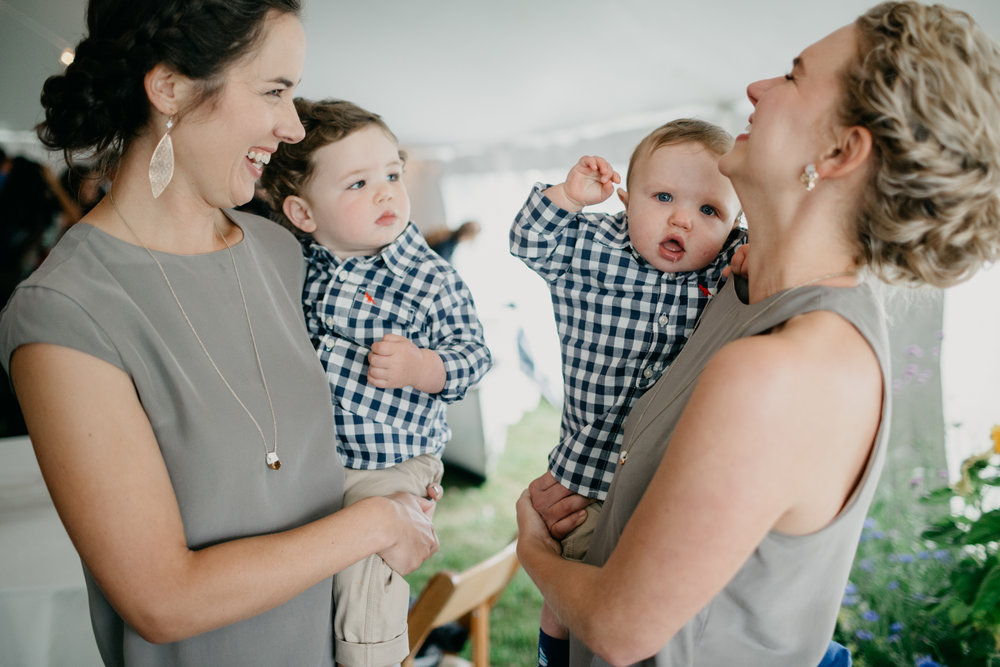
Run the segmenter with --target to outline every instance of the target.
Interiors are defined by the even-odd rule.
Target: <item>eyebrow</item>
[[[275,77],[277,78],[270,79],[267,83],[275,83],[283,85],[290,88],[294,85],[292,81],[286,78],[282,77]]]
[[[365,173],[369,169],[366,167],[361,167],[363,168],[356,169],[343,175],[345,179],[356,177],[354,176]],[[401,160],[396,159],[386,163],[384,166],[389,167],[398,166],[403,164]]]

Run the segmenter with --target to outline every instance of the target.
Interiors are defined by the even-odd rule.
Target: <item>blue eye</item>
[[[668,203],[673,201],[673,196],[669,193],[658,193],[656,196],[657,200],[660,202]]]
[[[367,183],[363,180],[359,180],[348,187],[348,189],[352,189],[357,190],[363,188],[366,184]]]
[[[699,210],[702,214],[708,216],[713,216],[717,215],[718,211],[713,207],[709,205],[702,205]]]
[[[392,173],[387,176],[387,180],[390,182],[396,182],[400,180],[400,174],[396,173]]]

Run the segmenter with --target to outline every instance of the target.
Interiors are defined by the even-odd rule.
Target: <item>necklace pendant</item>
[[[628,458],[628,453],[627,451],[623,451],[620,456],[619,461],[619,465],[624,465],[626,462]]]
[[[280,469],[281,465],[281,462],[276,452],[268,452],[266,455],[266,462],[269,468],[276,470]]]

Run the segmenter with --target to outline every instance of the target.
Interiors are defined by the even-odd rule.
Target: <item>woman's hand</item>
[[[540,515],[552,537],[557,540],[561,540],[584,521],[586,517],[585,509],[593,500],[572,492],[560,485],[550,472],[546,472],[531,482],[527,490],[533,508]]]
[[[389,502],[393,517],[390,524],[392,533],[397,539],[388,547],[377,554],[395,571],[405,575],[413,571],[438,550],[438,541],[432,522],[436,501],[428,498],[422,498],[406,493],[397,493],[383,498]],[[435,484],[428,488],[429,495],[433,495],[431,489]]]
[[[561,547],[551,535],[547,526],[541,515],[533,506],[530,491],[525,489],[516,503],[516,510],[518,529],[518,551],[541,547],[552,551],[556,556],[561,556]]]

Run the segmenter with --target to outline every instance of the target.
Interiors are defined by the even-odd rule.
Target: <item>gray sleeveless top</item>
[[[17,288],[0,321],[0,359],[6,368],[16,347],[42,341],[79,350],[116,366],[129,374],[151,423],[177,497],[188,544],[193,550],[236,538],[286,530],[334,512],[342,506],[343,470],[334,446],[330,391],[305,329],[300,300],[304,266],[298,242],[277,224],[247,214],[229,213],[244,231],[244,239],[233,247],[267,383],[277,416],[280,470],[267,469],[260,434],[213,369],[182,316],[158,268],[143,248],[130,245],[85,223],[71,227],[39,269]],[[107,665],[333,665],[331,580],[323,581],[282,605],[250,619],[179,642],[153,645],[140,638],[117,614],[85,568],[93,626],[102,657]],[[156,253],[189,317],[216,363],[258,421],[270,446],[273,428],[229,251],[190,256]]]
[[[730,582],[654,656],[638,664],[662,667],[701,667],[738,664],[742,667],[813,667],[819,663],[829,643],[863,523],[882,469],[889,429],[890,393],[884,388],[882,416],[874,447],[855,491],[836,518],[816,533],[799,537],[770,531]],[[784,291],[756,304],[746,305],[738,296],[732,279],[710,304],[686,346],[665,375],[642,398],[633,409],[625,427],[625,444],[629,453],[627,465],[618,467],[585,561],[601,565],[607,560],[658,466],[679,417],[702,369],[715,352],[731,340],[762,333],[799,314],[819,310],[834,311],[853,324],[870,344],[879,360],[885,388],[890,375],[887,334],[881,309],[869,286],[862,284],[853,288],[810,286]],[[570,663],[576,667],[607,665],[573,637]]]

